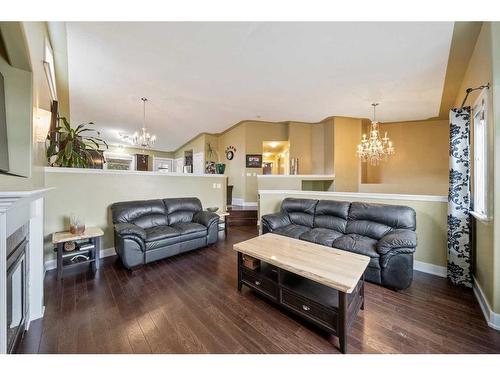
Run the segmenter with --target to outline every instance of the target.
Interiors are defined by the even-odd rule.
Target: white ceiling
[[[244,119],[275,121],[290,120],[316,122],[330,115],[364,117],[371,117],[370,102],[379,101],[378,113],[380,121],[394,121],[424,119],[438,115],[453,28],[453,22],[387,23],[332,22],[328,23],[168,23],[139,22],[133,23],[67,23],[71,122],[94,121],[109,142],[119,143],[118,132],[132,132],[140,128],[142,117],[141,96],[149,99],[147,119],[148,129],[159,137],[155,149],[174,150],[200,132],[219,132]]]

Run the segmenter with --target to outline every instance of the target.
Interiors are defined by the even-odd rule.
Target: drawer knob
[[[303,310],[305,311],[309,311],[310,309],[310,307],[306,305],[302,305]]]
[[[255,285],[259,286],[261,283],[260,281],[255,281]]]

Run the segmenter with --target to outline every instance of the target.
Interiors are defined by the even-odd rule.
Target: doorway
[[[262,146],[263,150],[263,175],[289,175],[289,141],[264,141]]]

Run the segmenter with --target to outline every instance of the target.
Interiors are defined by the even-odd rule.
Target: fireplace
[[[30,323],[43,317],[44,309],[43,283],[44,277],[44,230],[43,226],[44,210],[44,195],[51,189],[41,189],[37,190],[17,191],[0,191],[0,354],[16,352],[16,348],[25,330],[29,329]]]
[[[7,238],[7,257],[6,261],[7,267],[7,325],[6,329],[7,337],[7,352],[10,353],[14,352],[25,330],[27,314],[27,262],[26,257],[28,245],[28,225],[24,225]]]

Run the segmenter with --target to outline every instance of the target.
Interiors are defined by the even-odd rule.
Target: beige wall
[[[329,118],[319,123],[286,122],[242,121],[224,132],[219,134],[202,133],[175,151],[175,157],[182,157],[184,150],[192,150],[199,153],[209,140],[214,145],[218,146],[220,161],[226,164],[226,174],[229,179],[229,184],[234,186],[233,197],[246,202],[257,202],[257,176],[262,174],[262,168],[245,168],[245,154],[262,154],[264,141],[289,141],[290,147],[289,156],[299,158],[299,174],[320,174],[327,173],[332,174],[334,169],[334,118]],[[230,145],[236,148],[235,158],[230,161],[225,158],[225,150]]]
[[[100,226],[105,232],[102,249],[113,248],[113,231],[109,207],[112,203],[122,201],[176,197],[199,197],[204,207],[225,207],[226,179],[222,177],[168,176],[164,174],[130,172],[84,171],[80,173],[69,173],[59,170],[55,172],[46,172],[45,177],[46,187],[52,187],[56,189],[47,194],[45,201],[45,225],[46,259],[54,258],[50,241],[50,234],[56,231],[68,230],[68,217],[72,213],[83,218],[87,226]],[[222,185],[221,189],[213,188],[214,182]]]
[[[286,175],[288,176],[270,177],[258,177],[258,191],[265,190],[296,190],[319,191],[334,191],[334,177],[311,177],[300,175]]]
[[[193,154],[201,152],[205,152],[205,146],[206,148],[205,141],[205,133],[202,133],[185,144],[178,149],[174,151],[175,158],[179,158],[184,157],[184,152],[187,151],[193,151]]]
[[[312,173],[312,167],[313,151],[312,147],[313,129],[319,125],[317,124],[290,122],[289,125],[290,159],[297,158],[299,159],[299,174],[308,174]],[[322,154],[320,158],[324,158]]]
[[[261,193],[259,204],[259,214],[262,215],[279,211],[280,205],[284,198],[289,197],[319,199],[328,199],[344,201],[362,201],[362,202],[403,205],[411,207],[416,210],[418,244],[415,256],[415,260],[422,262],[431,264],[442,267],[446,267],[447,251],[447,202],[423,201],[419,201],[400,199],[379,199],[363,198],[356,194],[349,196],[344,195],[340,196],[334,193],[324,194],[304,193],[300,194],[288,193]]]
[[[359,191],[367,191],[393,193],[423,194],[446,195],[448,188],[448,157],[449,127],[448,120],[435,120],[433,121],[423,121],[388,123],[380,125],[381,134],[387,133],[394,145],[396,154],[377,166],[365,164],[366,172],[362,181],[365,186],[361,185]],[[364,129],[364,133],[368,133],[370,129]]]
[[[335,184],[335,190],[343,192],[354,192],[358,191],[358,186],[360,182],[361,174],[361,164],[355,152],[357,146],[360,141],[362,132],[362,119],[349,118],[343,117],[335,117],[334,122],[334,162]]]
[[[494,203],[493,212],[500,213],[500,119],[500,105],[499,101],[500,93],[500,22],[493,22],[491,25],[492,64],[493,77],[491,82],[492,84],[492,93],[490,103],[492,108],[491,113],[494,127],[490,141],[494,155],[493,166],[494,170],[491,176],[492,181],[489,185],[493,187],[494,195]],[[500,315],[500,221],[495,219],[494,224],[494,250],[493,273],[493,283],[494,287],[493,294],[493,310]]]
[[[245,176],[244,172],[245,158],[245,126],[236,126],[221,134],[218,139],[219,155],[226,165],[225,175],[228,176],[228,184],[233,186],[233,198],[244,199],[245,197]],[[224,153],[226,149],[230,145],[237,149],[236,150],[233,160],[227,160]]]

